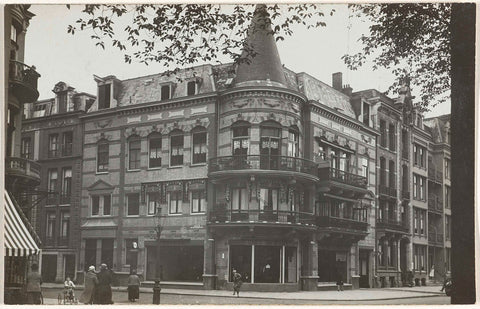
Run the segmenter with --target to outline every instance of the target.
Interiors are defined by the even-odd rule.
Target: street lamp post
[[[161,217],[161,209],[162,208],[158,207],[156,216],[157,220],[157,224],[155,228],[156,236],[156,242],[157,240],[156,247],[157,252],[156,257],[156,268],[155,283],[153,289],[153,304],[160,304],[160,296],[161,288],[160,284],[161,276],[161,264],[160,257],[161,249],[160,245],[162,228],[160,219]]]

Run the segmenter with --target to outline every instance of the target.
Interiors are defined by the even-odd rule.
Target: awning
[[[15,207],[7,191],[5,193],[4,209],[5,211],[5,228],[4,232],[5,238],[5,256],[26,256],[40,253],[40,249],[36,243]]]

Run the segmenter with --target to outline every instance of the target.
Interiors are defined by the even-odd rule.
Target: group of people
[[[85,287],[83,292],[80,298],[80,302],[87,304],[113,304],[112,296],[112,292],[111,285],[113,281],[113,274],[111,270],[109,270],[106,264],[101,264],[100,268],[100,272],[96,273],[95,270],[95,266],[90,266],[85,276]]]

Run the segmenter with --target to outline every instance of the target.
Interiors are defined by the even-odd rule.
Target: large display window
[[[297,247],[259,245],[230,245],[230,262],[229,277],[231,282],[233,269],[234,269],[242,275],[243,282],[250,283],[293,283],[297,282]]]

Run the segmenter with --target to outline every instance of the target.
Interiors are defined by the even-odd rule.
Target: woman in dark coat
[[[111,271],[108,269],[106,264],[101,264],[100,269],[100,273],[97,274],[98,280],[98,284],[96,288],[94,303],[97,304],[113,304],[112,298],[112,294],[111,285],[113,278]]]
[[[342,264],[340,260],[337,260],[336,267],[336,275],[337,281],[336,283],[337,287],[337,291],[343,291],[343,285],[344,285],[342,273]]]
[[[140,280],[134,269],[128,279],[128,297],[129,301],[134,302],[135,302],[135,299],[139,299],[139,294]]]
[[[97,275],[95,273],[95,265],[94,267],[93,265],[89,267],[88,271],[85,275],[84,291],[80,297],[80,302],[84,303],[85,304],[92,304],[94,298],[95,288],[98,283]]]

